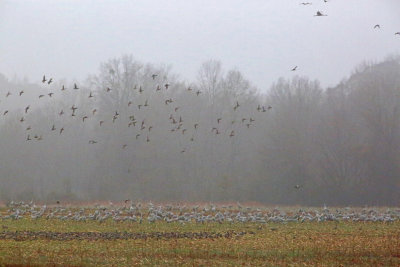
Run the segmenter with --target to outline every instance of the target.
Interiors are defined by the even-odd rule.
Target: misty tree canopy
[[[101,64],[98,73],[89,77],[85,82],[69,82],[55,78],[53,83],[41,82],[41,76],[36,83],[9,79],[0,73],[0,148],[0,199],[73,200],[121,200],[125,199],[207,201],[257,201],[276,204],[297,204],[318,205],[322,203],[344,205],[350,204],[393,205],[400,204],[400,58],[390,58],[380,63],[362,64],[347,78],[332,88],[321,88],[319,82],[310,80],[306,77],[294,76],[291,80],[279,79],[265,92],[261,92],[237,70],[224,71],[221,62],[210,60],[201,65],[196,81],[189,83],[182,81],[166,66],[156,66],[136,61],[130,56],[122,56]]]

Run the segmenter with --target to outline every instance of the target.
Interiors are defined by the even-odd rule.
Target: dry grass
[[[246,232],[245,234],[226,237],[196,239],[192,238],[158,238],[152,237],[144,239],[102,239],[92,240],[88,239],[63,241],[43,238],[35,240],[23,239],[14,240],[11,235],[6,239],[0,240],[0,266],[117,266],[148,265],[189,266],[274,266],[278,265],[325,266],[355,265],[362,266],[400,266],[400,222],[390,223],[359,223],[343,222],[270,224],[238,223],[186,224],[157,222],[153,224],[146,223],[114,222],[110,220],[101,224],[97,222],[77,222],[41,219],[34,221],[26,219],[15,221],[2,221],[3,230],[12,233],[23,231],[70,232],[132,233],[173,232],[185,233],[194,232],[223,233],[234,231],[235,233]]]

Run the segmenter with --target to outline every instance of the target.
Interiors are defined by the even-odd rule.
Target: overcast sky
[[[11,78],[15,75],[22,77],[27,76],[31,81],[40,82],[43,74],[57,78],[62,78],[83,80],[88,74],[97,72],[100,62],[126,54],[132,54],[137,60],[158,64],[170,64],[183,80],[194,80],[201,63],[209,59],[216,59],[221,61],[225,70],[234,68],[239,70],[255,85],[262,90],[266,89],[279,77],[290,77],[295,74],[289,70],[298,64],[297,74],[319,79],[323,86],[333,86],[364,60],[380,61],[390,54],[400,54],[400,36],[393,33],[400,31],[400,0],[330,0],[327,4],[322,0],[310,0],[312,5],[305,6],[294,0],[262,0],[258,1],[242,0],[196,0],[90,1],[40,0],[30,1],[0,0],[0,72]],[[313,17],[317,10],[327,13],[327,17]],[[381,24],[381,29],[373,29],[375,24]]]

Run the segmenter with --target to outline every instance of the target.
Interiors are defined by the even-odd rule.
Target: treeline
[[[362,64],[347,78],[332,88],[322,88],[318,81],[312,81],[305,77],[294,76],[291,80],[279,79],[267,92],[261,92],[237,70],[224,71],[219,61],[207,61],[200,67],[197,80],[191,83],[183,82],[165,66],[156,66],[135,61],[131,56],[124,56],[101,64],[98,74],[91,76],[83,83],[59,81],[50,84],[37,82],[32,85],[26,81],[12,81],[0,76],[0,149],[0,198],[5,201],[12,199],[52,201],[59,200],[121,200],[126,199],[164,201],[258,201],[271,204],[340,205],[398,205],[400,200],[400,58],[393,57],[379,63]],[[74,104],[77,109],[73,117],[71,108]],[[7,91],[13,93],[6,98]],[[73,89],[75,83],[80,89]],[[28,104],[31,108],[25,113]]]

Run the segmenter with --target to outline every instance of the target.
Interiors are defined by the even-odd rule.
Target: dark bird
[[[179,107],[175,107],[174,111],[175,110],[176,113],[178,111]]]
[[[326,16],[328,15],[321,13],[323,12],[317,11],[316,15],[313,16]]]
[[[232,130],[229,136],[232,137],[234,136],[234,131]]]
[[[199,96],[201,92],[199,89],[197,92],[196,90],[196,95]]]
[[[12,94],[9,92],[7,92],[6,97],[10,96]]]
[[[27,113],[30,107],[29,104],[25,109],[25,113]]]
[[[26,128],[26,132],[27,131],[31,130],[31,126],[29,126]]]
[[[51,96],[55,93],[48,93],[48,96],[51,97],[53,97]]]
[[[150,132],[153,127],[154,126],[151,126],[148,128],[149,132]]]
[[[59,134],[61,135],[64,130],[64,128],[61,128]]]
[[[144,106],[145,107],[149,106],[148,105],[148,100],[146,100]]]
[[[96,144],[98,142],[94,140],[89,140],[89,144]]]
[[[82,120],[84,123],[85,119],[89,118],[87,116],[83,116]]]
[[[140,85],[139,89],[139,93],[142,93],[144,91]]]
[[[147,137],[146,142],[150,142],[150,140],[148,136]]]
[[[73,112],[78,108],[73,105],[71,108],[72,111],[73,109]]]
[[[250,123],[256,121],[254,119],[250,117]]]
[[[166,83],[165,86],[166,89],[168,89],[170,85],[171,84]]]
[[[26,120],[22,117],[21,116],[20,122],[24,122]]]
[[[60,204],[60,200],[59,202],[57,199],[56,204]]]
[[[155,80],[155,78],[159,75],[157,74],[153,74],[152,77],[153,80]]]
[[[140,135],[141,134],[136,134],[136,139],[138,139]]]
[[[97,109],[93,109],[92,113],[94,116],[97,111]]]
[[[20,96],[25,92],[23,90],[19,92],[19,96]]]
[[[39,95],[39,99],[45,96],[43,95]]]
[[[186,151],[185,148],[182,150],[181,149],[181,153],[184,153]]]
[[[257,111],[260,111],[261,110],[261,106],[259,105],[258,104]]]
[[[72,88],[76,90],[79,89],[76,83],[74,83],[74,88]]]
[[[374,29],[379,28],[380,30],[380,25],[378,24],[377,23],[374,27]]]
[[[61,89],[62,91],[66,90],[65,86],[63,85]]]
[[[194,141],[194,137],[192,136],[190,139],[190,141],[194,142],[192,141]]]
[[[88,97],[88,98],[92,98],[93,96],[91,91]]]
[[[29,133],[26,140],[29,141],[31,140]]]
[[[308,2],[303,2],[299,4],[303,5],[312,5],[312,3]]]
[[[132,101],[129,101],[128,104],[128,108],[132,103]]]
[[[122,147],[122,149],[125,149],[127,146],[127,144],[124,144]]]
[[[184,134],[187,129],[183,129],[182,132],[183,136]]]
[[[53,80],[52,79],[51,77],[48,82],[49,86],[51,84]]]
[[[45,83],[47,81],[45,75],[43,75],[42,83]]]
[[[237,100],[235,107],[234,105],[234,111],[240,106]]]
[[[5,112],[4,110],[3,116],[7,114],[8,112],[8,110],[6,110]]]
[[[112,89],[108,87],[106,88],[106,92],[110,92]]]
[[[291,71],[296,71],[298,67],[299,66],[295,66],[292,70],[291,68]]]
[[[140,103],[138,106],[139,111],[140,110],[142,105]]]
[[[59,113],[60,116],[64,114],[64,111],[62,109]]]
[[[246,124],[247,128],[249,128],[251,124],[249,123]]]
[[[245,120],[246,122],[246,118],[242,118],[242,124]]]
[[[223,118],[217,118],[217,123],[219,124],[222,119]]]
[[[124,204],[126,204],[131,200],[127,199],[123,201],[126,203]]]
[[[182,117],[180,115],[179,122],[180,123],[184,122],[183,121]]]
[[[119,114],[116,110],[115,112],[115,116],[119,116]]]
[[[397,32],[393,35],[400,35],[400,32]]]
[[[51,130],[54,131],[56,130],[56,128],[54,124],[53,123]]]
[[[105,122],[101,120],[99,123],[100,126],[103,126],[101,125]]]
[[[197,129],[198,128],[198,124],[196,124],[198,123],[194,124],[194,128]]]

